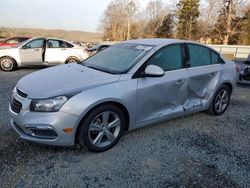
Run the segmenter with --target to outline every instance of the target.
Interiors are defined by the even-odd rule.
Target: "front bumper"
[[[33,112],[29,111],[29,107],[31,100],[26,98],[22,98],[16,95],[13,97],[22,104],[22,108],[19,113],[14,112],[11,108],[10,104],[9,108],[11,119],[11,125],[16,132],[18,133],[21,138],[30,141],[48,145],[63,146],[73,146],[75,142],[75,135],[78,124],[79,118],[78,116],[59,111],[59,112],[48,113],[42,112]],[[70,128],[73,130],[69,133],[66,133],[62,130],[66,128]],[[29,128],[37,127],[33,133]],[[49,127],[51,130],[45,131],[44,127]],[[43,134],[42,136],[40,135],[34,134],[34,132]]]

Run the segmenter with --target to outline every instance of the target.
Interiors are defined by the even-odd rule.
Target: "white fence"
[[[236,60],[247,59],[247,58],[250,53],[250,46],[236,45],[208,45],[220,53],[226,56],[227,58]]]

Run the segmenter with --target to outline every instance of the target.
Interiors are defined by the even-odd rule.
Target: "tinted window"
[[[26,43],[26,48],[42,48],[44,43],[44,39],[37,39],[35,40],[34,40],[30,42],[27,44]]]
[[[148,64],[160,66],[163,70],[168,71],[180,69],[182,68],[182,59],[181,46],[179,45],[171,45],[161,49],[157,52],[148,60]]]
[[[66,42],[59,40],[48,40],[47,47],[50,48],[67,48],[67,46]]]
[[[25,41],[29,39],[30,38],[18,38],[18,42],[20,43]]]
[[[48,48],[59,48],[60,44],[59,41],[55,40],[49,40],[48,43]]]
[[[148,51],[152,49],[152,46],[136,44],[125,43],[121,43],[121,44],[114,45],[92,56],[84,61],[84,65],[95,68],[101,70],[113,73],[122,73],[128,70],[129,69],[141,59]]]
[[[72,44],[65,42],[65,47],[68,48],[73,48],[74,46]]]
[[[220,58],[218,54],[212,51],[211,52],[211,63],[214,64],[219,64],[220,62]]]
[[[199,45],[196,45],[188,44],[189,53],[190,57],[190,65],[191,67],[195,67],[207,65],[211,64],[210,53],[210,49],[207,48]]]

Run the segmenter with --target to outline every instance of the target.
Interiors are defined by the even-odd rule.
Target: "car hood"
[[[17,88],[28,95],[28,98],[39,99],[51,98],[51,97],[63,95],[68,95],[86,90],[95,87],[106,84],[115,82],[119,80],[120,75],[115,75],[107,73],[92,69],[82,65],[76,64],[71,64],[67,65],[63,65],[45,69],[30,74],[26,76],[19,80],[17,84]]]

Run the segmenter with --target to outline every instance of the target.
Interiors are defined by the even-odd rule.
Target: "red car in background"
[[[6,39],[2,41],[0,41],[0,47],[14,47],[18,44],[23,42],[31,38],[32,37],[13,37]]]

